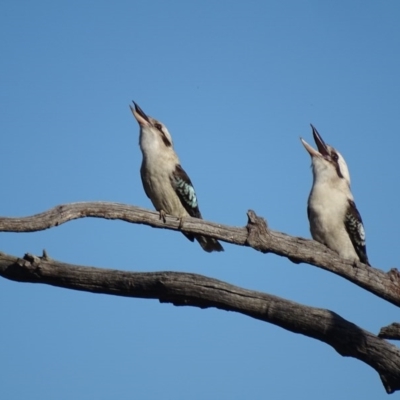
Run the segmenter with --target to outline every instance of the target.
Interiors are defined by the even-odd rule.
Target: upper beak
[[[314,139],[318,149],[318,151],[316,150],[307,143],[304,139],[300,138],[304,146],[309,153],[311,157],[316,156],[321,156],[325,157],[329,156],[329,152],[325,143],[320,135],[314,126],[311,123],[311,125],[313,132]]]
[[[310,124],[312,128],[313,132],[314,139],[318,149],[321,155],[322,154],[324,156],[329,156],[329,152],[327,146],[322,138],[316,129],[312,124]]]
[[[130,104],[130,108],[135,118],[139,124],[139,125],[143,126],[144,125],[148,125],[150,122],[148,117],[138,105],[138,104],[133,101],[132,101],[135,107],[133,108]]]

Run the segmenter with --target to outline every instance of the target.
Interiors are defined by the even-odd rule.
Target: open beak
[[[314,140],[317,146],[318,150],[319,151],[316,150],[307,143],[304,139],[300,138],[300,139],[306,150],[307,150],[311,157],[318,156],[329,157],[329,152],[327,146],[318,132],[315,127],[311,124]]]
[[[135,107],[133,108],[130,104],[130,108],[132,113],[137,121],[141,126],[148,125],[150,122],[148,117],[138,105],[138,104],[133,101],[132,101]]]

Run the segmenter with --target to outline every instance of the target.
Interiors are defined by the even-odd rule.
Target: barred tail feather
[[[219,252],[224,250],[221,244],[215,239],[210,237],[202,236],[195,236],[195,238],[206,252],[211,252],[215,251]]]
[[[222,246],[216,239],[209,237],[197,235],[190,234],[183,232],[182,232],[186,238],[193,242],[195,238],[206,252],[211,252],[215,251],[219,252],[224,250]]]

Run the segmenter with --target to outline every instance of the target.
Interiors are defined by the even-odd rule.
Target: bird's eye
[[[332,156],[333,161],[337,162],[338,161],[338,157],[337,153],[333,153]]]
[[[155,126],[158,130],[162,131],[162,127],[160,123],[156,123]]]

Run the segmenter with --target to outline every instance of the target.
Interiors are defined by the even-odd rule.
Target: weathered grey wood
[[[380,331],[378,336],[385,339],[400,340],[400,323],[393,323],[385,327],[382,327]]]
[[[0,253],[0,275],[11,280],[22,282],[42,283],[60,287],[84,291],[130,297],[158,299],[179,306],[192,306],[202,308],[214,307],[223,310],[237,312],[276,325],[293,332],[302,334],[329,344],[341,355],[357,358],[374,368],[380,376],[388,394],[400,389],[400,350],[390,343],[344,319],[332,311],[306,306],[264,293],[243,289],[218,280],[195,274],[170,272],[138,273],[78,266],[52,260],[45,254],[40,258],[28,254],[22,259]]]
[[[359,262],[355,263],[341,258],[335,253],[317,242],[299,237],[295,237],[279,232],[268,229],[264,219],[257,216],[253,211],[248,211],[248,223],[246,227],[235,227],[213,223],[207,221],[189,217],[184,220],[182,230],[192,233],[208,235],[229,243],[251,247],[263,253],[273,253],[287,258],[296,263],[307,263],[334,273],[346,279],[380,297],[400,307],[400,272],[395,268],[386,273],[379,269],[373,268]],[[60,205],[40,214],[21,218],[0,218],[0,232],[32,232],[50,228],[78,218],[91,217],[110,219],[118,219],[133,223],[142,224],[158,228],[174,230],[179,230],[179,221],[174,217],[167,217],[165,223],[159,219],[158,213],[137,207],[118,203],[100,202],[83,202]]]

